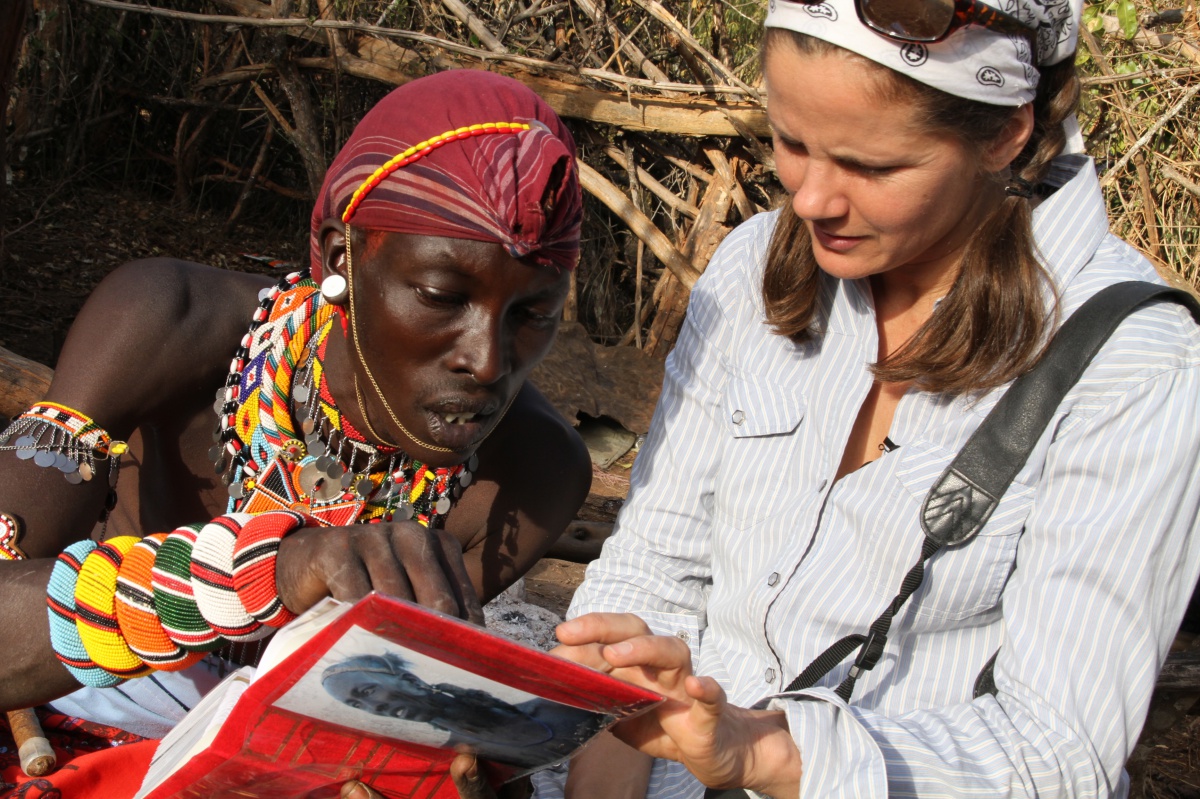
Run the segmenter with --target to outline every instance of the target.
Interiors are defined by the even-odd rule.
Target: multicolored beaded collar
[[[217,474],[223,474],[230,493],[228,512],[258,513],[270,510],[299,510],[326,526],[408,519],[436,527],[472,479],[477,460],[447,468],[429,468],[401,451],[369,444],[339,411],[325,379],[323,360],[336,309],[324,301],[314,281],[304,271],[293,273],[260,294],[260,304],[234,358],[224,387],[218,392],[215,408],[220,420],[210,454]]]

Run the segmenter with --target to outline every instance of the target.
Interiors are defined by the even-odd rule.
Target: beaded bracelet
[[[89,656],[96,665],[114,675],[126,679],[147,674],[152,670],[132,652],[121,633],[115,611],[117,575],[125,554],[141,539],[135,536],[121,536],[102,543],[89,553],[82,563],[75,588],[76,624],[79,635]]]
[[[19,545],[22,530],[20,522],[16,517],[6,513],[0,513],[0,560],[23,560],[27,557]]]
[[[76,623],[75,589],[83,559],[97,546],[95,542],[87,539],[70,544],[57,558],[51,574],[47,590],[47,601],[51,643],[56,655],[73,677],[84,685],[100,688],[109,687],[119,684],[122,679],[98,667],[88,654],[79,635]]]
[[[158,549],[168,535],[164,532],[146,536],[126,553],[117,577],[116,610],[117,621],[130,649],[148,665],[158,670],[173,671],[184,669],[203,659],[205,652],[188,652],[169,638],[162,626],[155,608],[151,573]]]
[[[198,530],[202,525],[182,526],[169,534],[159,547],[151,573],[154,604],[163,628],[169,638],[189,652],[207,652],[223,648],[228,642],[213,630],[199,610],[195,599],[190,570],[193,547]]]
[[[306,526],[316,526],[301,514],[287,511],[277,511],[257,515],[245,524],[236,542],[233,561],[233,581],[239,598],[246,612],[259,622],[269,628],[281,627],[297,617],[282,602],[276,584],[276,561],[281,541],[287,534]]]
[[[202,527],[197,535],[193,548],[190,566],[191,581],[196,603],[202,616],[215,631],[229,641],[250,641],[262,638],[272,632],[249,614],[240,599],[234,584],[234,548],[243,524],[253,519],[251,515],[243,513],[231,513],[217,518]]]

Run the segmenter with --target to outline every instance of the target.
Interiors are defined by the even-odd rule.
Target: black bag
[[[925,562],[944,546],[966,544],[979,533],[1032,451],[1062,400],[1121,321],[1139,306],[1153,300],[1173,301],[1186,306],[1200,325],[1200,303],[1189,293],[1150,283],[1131,281],[1108,286],[1092,297],[1064,322],[1038,364],[1014,382],[926,495],[920,520],[925,536],[920,561],[906,574],[898,594],[864,634],[852,634],[834,643],[789,684],[784,692],[795,692],[812,686],[858,649],[855,662],[835,692],[848,703],[858,676],[874,667],[882,655],[892,618],[922,582]],[[975,684],[975,696],[996,692],[992,676],[995,654],[984,666]],[[709,789],[705,793],[705,799],[750,799],[745,789]],[[1200,602],[1194,594],[1188,613],[1200,621]]]

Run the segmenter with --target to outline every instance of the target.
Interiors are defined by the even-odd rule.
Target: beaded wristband
[[[140,540],[124,557],[117,577],[116,611],[117,621],[130,649],[147,664],[158,670],[177,671],[194,664],[204,657],[204,652],[188,652],[169,638],[163,628],[154,605],[151,571],[157,551],[168,534],[164,532],[151,535]]]
[[[79,635],[90,658],[100,667],[116,676],[128,679],[149,673],[151,669],[131,651],[121,633],[115,612],[117,574],[125,554],[140,540],[134,536],[121,536],[102,543],[85,558],[81,566],[75,589],[76,624]]]
[[[304,516],[293,512],[279,511],[260,514],[247,522],[237,539],[233,562],[233,581],[244,609],[255,619],[269,628],[281,627],[297,617],[282,602],[276,584],[276,560],[282,538],[294,531],[310,524]]]
[[[93,541],[85,539],[71,544],[58,557],[52,571],[47,589],[47,602],[51,643],[56,655],[73,677],[84,685],[100,688],[110,687],[121,683],[122,679],[98,667],[89,656],[80,638],[76,624],[75,589],[82,561],[97,545]]]
[[[27,557],[19,545],[22,529],[19,519],[7,513],[0,513],[0,560],[23,560]]]
[[[154,605],[163,628],[169,638],[189,652],[207,652],[222,648],[228,642],[214,631],[204,618],[195,601],[190,572],[191,558],[197,531],[202,525],[182,526],[169,534],[159,547],[151,574]]]
[[[271,631],[250,615],[243,606],[234,585],[233,566],[235,544],[243,525],[253,517],[244,513],[235,513],[222,516],[203,526],[196,537],[190,566],[191,580],[196,603],[204,618],[215,631],[229,641],[251,641],[267,636]]]

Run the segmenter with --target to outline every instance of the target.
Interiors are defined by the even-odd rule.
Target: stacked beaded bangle
[[[312,521],[292,512],[269,512],[255,516],[231,513],[205,525],[187,526],[139,539],[128,535],[97,544],[89,540],[73,543],[59,556],[52,571],[47,596],[51,641],[58,658],[81,683],[95,687],[110,687],[153,670],[181,670],[230,642],[260,639],[295,616],[282,605],[275,584],[275,561],[282,537]]]

